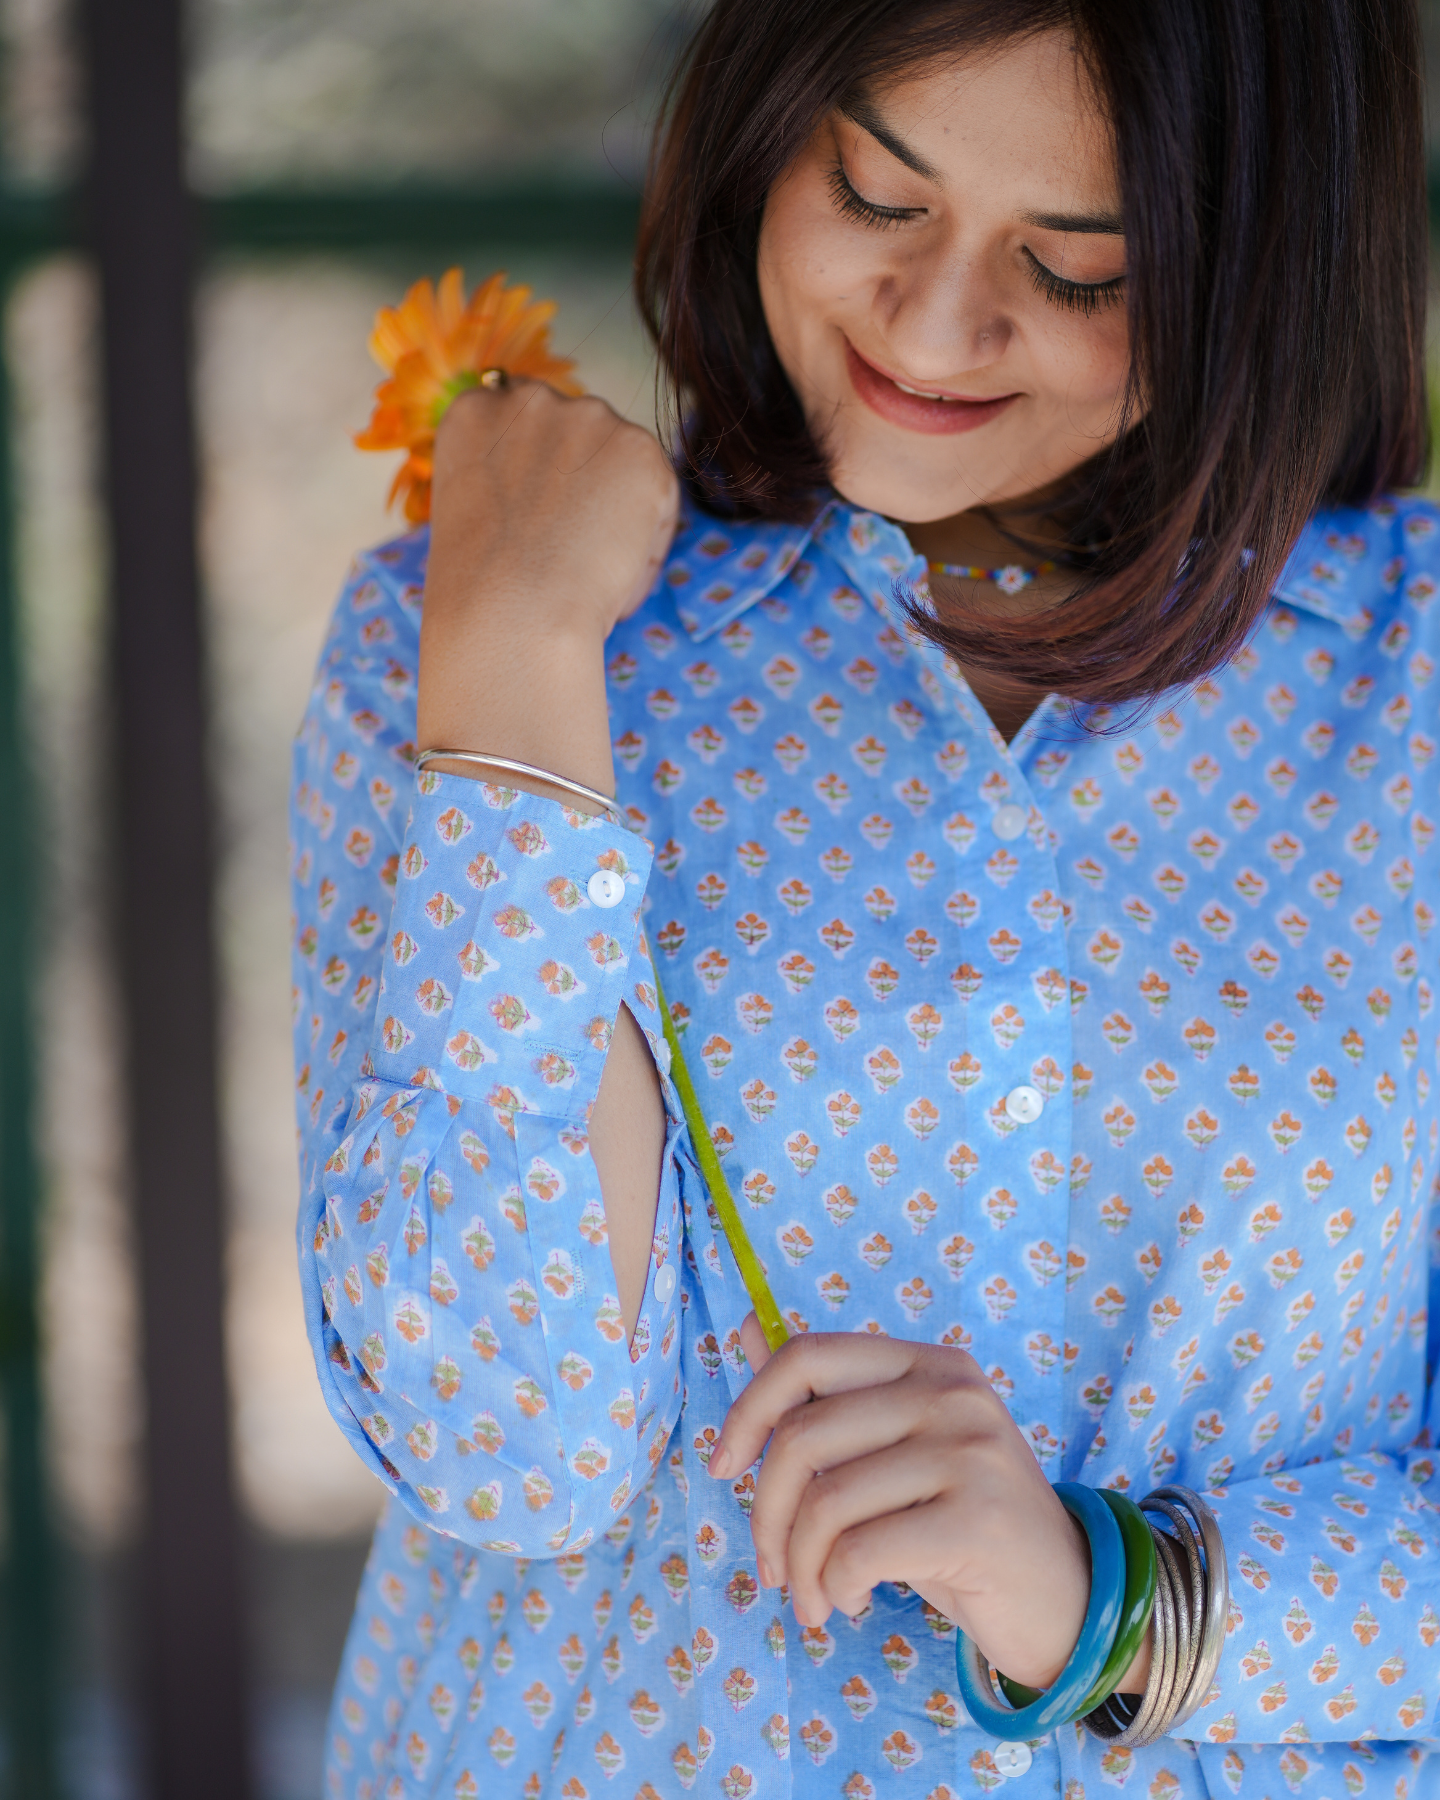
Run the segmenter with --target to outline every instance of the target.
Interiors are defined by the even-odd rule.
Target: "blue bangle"
[[[964,1702],[974,1723],[997,1739],[1014,1740],[1043,1736],[1079,1712],[1103,1670],[1120,1625],[1126,1578],[1126,1561],[1122,1536],[1114,1513],[1095,1490],[1078,1483],[1057,1483],[1053,1491],[1086,1531],[1091,1555],[1090,1595],[1079,1638],[1066,1665],[1056,1682],[1032,1703],[1015,1711],[1000,1704],[993,1694],[988,1663],[965,1633],[957,1632],[957,1676]]]

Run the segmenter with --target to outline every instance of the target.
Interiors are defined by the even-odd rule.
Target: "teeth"
[[[944,402],[953,401],[956,397],[916,389],[892,377],[894,384],[903,391],[917,397],[924,398],[928,400]]]

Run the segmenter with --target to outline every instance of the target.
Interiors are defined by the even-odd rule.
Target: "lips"
[[[1012,393],[991,400],[919,390],[886,375],[859,355],[847,339],[846,344],[847,369],[855,391],[870,409],[887,421],[916,432],[933,435],[949,435],[975,430],[996,418],[1020,395]]]

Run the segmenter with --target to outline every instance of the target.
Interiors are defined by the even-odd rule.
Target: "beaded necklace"
[[[1044,561],[1032,569],[1013,564],[989,569],[974,565],[964,565],[930,561],[927,566],[931,572],[954,578],[991,582],[1007,594],[1017,593],[1039,577],[1053,572],[1059,565],[1053,561]]]

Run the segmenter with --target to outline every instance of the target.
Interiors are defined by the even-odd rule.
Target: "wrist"
[[[1154,1628],[1152,1620],[1137,1652],[1129,1667],[1118,1682],[1117,1691],[1129,1695],[1139,1695],[1144,1693],[1148,1680],[1152,1661]]]
[[[603,814],[618,824],[623,818],[612,791],[600,791],[555,771],[491,752],[472,752],[446,747],[425,746],[416,757],[417,772],[422,769],[513,787],[548,798],[589,816]]]
[[[533,565],[519,575],[488,573],[483,581],[462,588],[452,581],[427,585],[422,622],[422,638],[443,636],[450,649],[465,649],[475,643],[545,644],[553,648],[571,646],[582,654],[602,645],[620,616],[620,607],[600,605],[595,590],[555,576]]]
[[[496,755],[527,763],[609,794],[615,791],[604,668],[604,639],[597,625],[573,619],[560,622],[501,614],[485,621],[485,629],[453,633],[423,628],[417,702],[416,745]],[[505,780],[503,773],[446,762],[442,770],[484,780]]]

